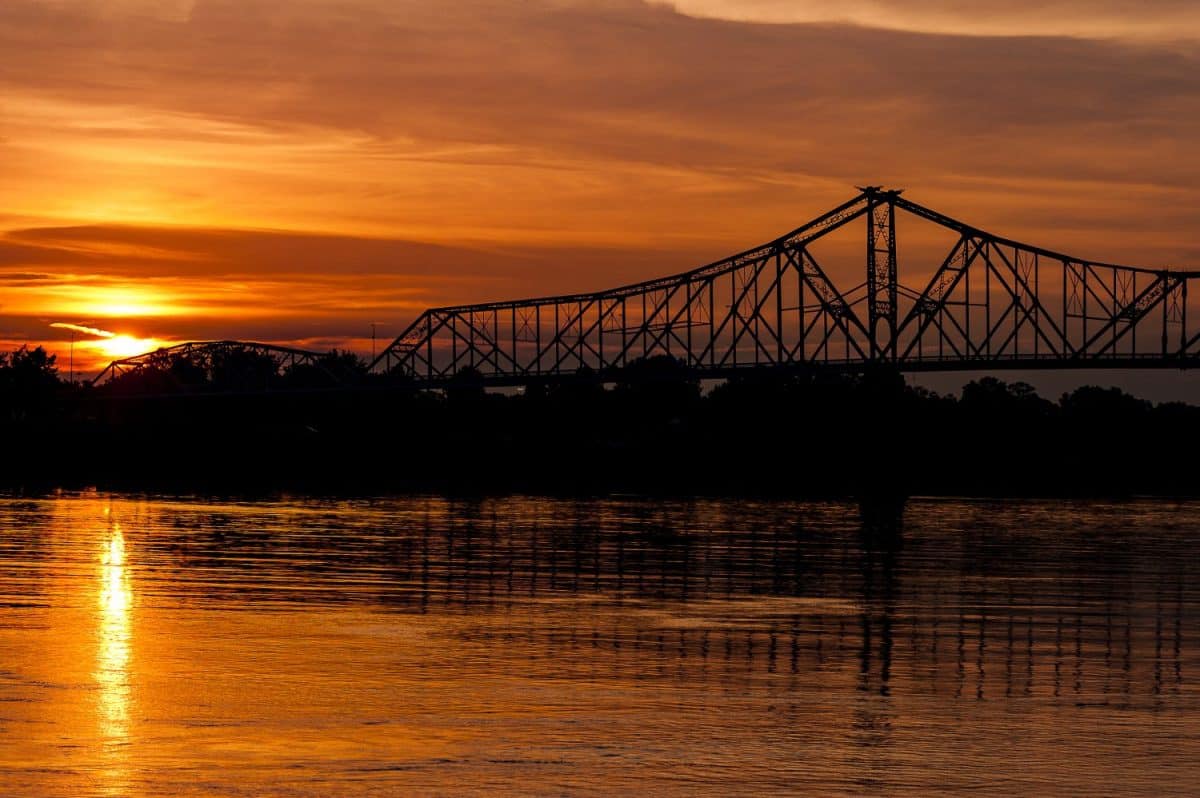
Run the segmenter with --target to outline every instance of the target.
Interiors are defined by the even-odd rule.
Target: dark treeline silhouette
[[[854,375],[818,370],[806,373],[751,372],[704,390],[680,362],[664,356],[645,358],[604,383],[585,370],[573,381],[529,385],[507,393],[486,392],[477,375],[465,370],[442,391],[418,391],[403,379],[368,374],[362,358],[336,350],[309,362],[285,363],[269,354],[232,348],[199,356],[164,356],[98,387],[63,383],[52,355],[25,347],[0,359],[0,426],[11,448],[2,473],[7,482],[155,487],[256,489],[534,491],[893,496],[920,494],[1033,495],[1196,495],[1191,454],[1200,442],[1200,407],[1176,403],[1154,405],[1113,388],[1084,387],[1050,402],[1027,385],[987,377],[968,383],[958,398],[908,386],[900,374],[881,370]]]
[[[194,348],[162,349],[145,357],[138,367],[118,373],[105,386],[105,393],[115,396],[171,395],[304,389],[325,389],[364,384],[369,378],[366,360],[350,352],[335,349],[318,356],[311,361],[292,359],[257,346],[225,341]]]

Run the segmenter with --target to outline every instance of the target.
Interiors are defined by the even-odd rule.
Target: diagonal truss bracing
[[[266,367],[270,374],[277,375],[287,369],[302,365],[315,367],[336,383],[339,379],[321,365],[321,353],[296,348],[256,342],[230,340],[186,342],[130,357],[112,361],[91,382],[94,386],[107,383],[126,375],[153,370],[170,371],[173,364],[184,362],[210,377],[231,365],[244,364],[248,358],[256,360],[257,367]]]
[[[515,384],[587,374],[603,378],[640,359],[661,354],[675,358],[698,375],[722,376],[747,368],[797,368],[819,366],[854,369],[885,363],[904,371],[1028,367],[1184,367],[1200,363],[1200,325],[1189,321],[1188,285],[1200,272],[1145,269],[1086,261],[989,234],[878,187],[866,187],[852,199],[770,243],[684,273],[593,293],[430,309],[421,314],[372,364],[372,369],[436,386],[463,374],[492,384]],[[813,244],[854,223],[866,224],[865,281],[847,291],[838,287],[818,260]],[[949,253],[927,264],[903,259],[896,227],[899,216],[914,217],[949,232],[953,240]],[[921,277],[922,291],[906,288],[901,281],[902,267]]]

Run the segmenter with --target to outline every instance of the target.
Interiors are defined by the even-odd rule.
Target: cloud
[[[454,286],[454,291],[495,292],[498,282],[527,293],[541,286],[556,291],[602,286],[613,280],[634,279],[646,269],[682,268],[709,254],[683,248],[670,251],[634,247],[492,244],[450,246],[400,239],[279,231],[121,225],[22,228],[0,235],[0,280],[37,277],[43,280],[91,278],[135,280],[195,280],[228,284],[246,280],[276,284],[282,289],[291,281],[315,280],[336,283],[402,284],[435,300],[446,295],[439,286]],[[38,273],[5,271],[31,263],[58,267],[57,273],[48,270]],[[594,272],[604,270],[603,283],[595,284]]]
[[[540,293],[561,293],[631,281],[648,272],[680,270],[702,259],[696,253],[587,247],[493,247],[486,249],[439,246],[419,242],[271,231],[142,227],[125,225],[21,229],[7,235],[29,259],[46,267],[33,281],[18,256],[0,265],[0,282],[7,286],[0,308],[0,338],[21,341],[69,340],[69,331],[163,341],[236,338],[295,343],[308,340],[358,341],[360,350],[372,321],[383,338],[395,334],[427,307],[467,301],[493,300]]]
[[[34,285],[45,281],[54,279],[52,275],[43,273],[25,272],[0,272],[0,282],[12,285]]]
[[[685,14],[735,21],[780,24],[811,23],[845,23],[912,31],[974,35],[1096,37],[1109,38],[1153,38],[1169,40],[1200,38],[1200,10],[1192,0],[1018,0],[984,5],[974,0],[664,0],[665,4]]]
[[[593,289],[676,271],[772,237],[846,198],[856,182],[904,186],[915,199],[1000,233],[1087,257],[1155,265],[1195,265],[1191,232],[1200,226],[1200,45],[1190,1],[1016,3],[988,7],[952,0],[809,2],[581,0],[343,0],[245,0],[45,2],[6,0],[0,16],[0,191],[7,198],[0,247],[0,281],[21,290],[0,300],[15,329],[31,329],[84,304],[87,293],[150,290],[176,313],[123,319],[139,335],[335,339],[379,319],[402,320],[426,305]]]
[[[1169,165],[1195,135],[1200,109],[1200,74],[1196,48],[1139,46],[1103,41],[926,35],[826,25],[755,27],[689,17],[640,3],[462,2],[450,4],[359,2],[345,4],[199,0],[184,23],[139,19],[118,28],[88,14],[53,13],[17,0],[17,21],[0,31],[6,53],[23,53],[0,66],[0,79],[14,89],[39,88],[86,103],[135,105],[195,117],[199,136],[215,123],[242,125],[280,135],[279,149],[305,148],[286,134],[308,129],[359,169],[409,176],[419,162],[422,180],[432,179],[435,162],[475,166],[481,190],[495,192],[487,173],[510,163],[529,169],[608,161],[640,163],[718,176],[798,174],[845,180],[894,162],[924,173],[1022,171],[1027,174],[1084,175],[1101,180],[1192,181],[1195,159],[1185,159],[1183,175]],[[246,142],[246,152],[274,150],[270,141]],[[1131,145],[1154,140],[1157,158]],[[965,9],[965,4],[925,4],[928,9]],[[455,201],[466,187],[454,173]],[[1055,138],[1071,139],[1072,149],[1054,146]],[[525,172],[520,190],[540,179]],[[291,152],[302,163],[315,154]],[[1138,17],[1168,17],[1149,10]]]
[[[112,332],[93,327],[69,323],[55,322],[48,325],[53,328],[63,329],[103,339],[114,338],[117,334]]]

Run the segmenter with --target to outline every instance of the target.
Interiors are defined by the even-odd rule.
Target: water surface
[[[888,795],[1194,795],[1200,771],[1200,594],[1197,559],[1200,504],[1151,501],[1120,503],[913,501],[899,530],[863,529],[854,505],[786,502],[412,498],[387,500],[228,502],[68,494],[0,502],[0,794],[50,796],[244,795],[249,796],[707,794]]]

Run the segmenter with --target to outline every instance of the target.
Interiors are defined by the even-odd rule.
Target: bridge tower
[[[895,202],[901,190],[885,190],[877,186],[869,186],[861,189],[867,199],[867,281],[868,329],[870,336],[870,359],[874,362],[896,360],[897,310],[897,264],[895,218]]]

